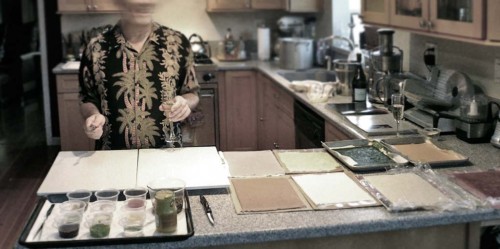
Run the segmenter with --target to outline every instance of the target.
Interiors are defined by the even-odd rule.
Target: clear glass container
[[[396,14],[398,15],[414,17],[423,17],[422,2],[421,0],[397,0],[395,1],[396,7]]]
[[[472,23],[474,21],[473,10],[473,0],[437,0],[437,18],[443,20]]]

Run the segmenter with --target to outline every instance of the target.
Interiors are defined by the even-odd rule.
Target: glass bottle
[[[355,77],[353,78],[352,85],[352,101],[355,102],[364,102],[366,101],[367,91],[367,82],[366,77],[362,68],[361,58],[361,54],[357,54],[357,58],[358,64],[356,70]]]

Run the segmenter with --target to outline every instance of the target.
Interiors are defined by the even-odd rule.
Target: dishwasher
[[[302,103],[295,101],[294,104],[294,122],[296,130],[296,148],[301,149],[322,148],[322,143],[325,139],[325,123],[324,119]]]

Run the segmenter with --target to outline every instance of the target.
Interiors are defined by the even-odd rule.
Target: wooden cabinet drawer
[[[79,82],[78,75],[76,74],[69,74],[65,75],[57,75],[56,79],[57,83],[57,92],[60,93],[79,93]]]

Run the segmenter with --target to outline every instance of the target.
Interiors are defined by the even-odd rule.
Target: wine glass
[[[400,130],[400,124],[404,117],[404,95],[400,94],[394,94],[391,96],[392,104],[392,112],[393,116],[396,121],[397,125],[396,136],[399,137],[400,135],[399,128]]]
[[[165,117],[167,117],[166,121],[163,125],[164,139],[166,144],[165,147],[167,148],[171,148],[182,147],[182,141],[179,135],[177,135],[175,131],[176,127],[175,128],[175,123],[170,120],[170,112],[165,111]],[[174,105],[175,101],[171,99],[169,100],[164,101],[165,105],[171,107],[166,109],[170,109]]]

